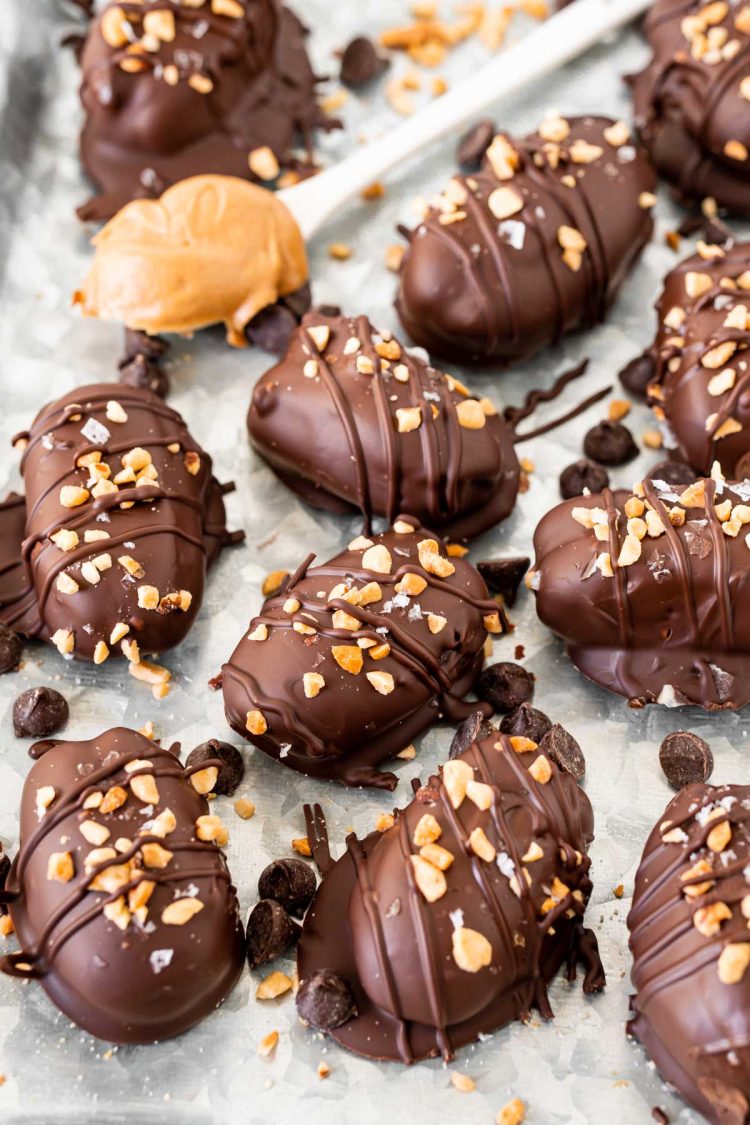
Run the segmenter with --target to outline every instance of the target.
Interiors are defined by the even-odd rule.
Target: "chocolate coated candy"
[[[23,692],[16,699],[13,706],[13,726],[16,737],[28,737],[43,738],[60,730],[67,723],[69,716],[68,703],[60,693],[48,687],[37,687]]]
[[[666,736],[659,749],[659,762],[670,785],[677,791],[686,785],[707,782],[713,770],[714,760],[710,747],[703,739],[691,732],[685,731],[677,731]]]
[[[0,624],[0,675],[16,670],[20,661],[23,649],[22,641],[19,635],[4,625]]]
[[[245,772],[244,759],[240,750],[230,744],[214,739],[210,739],[196,747],[191,751],[186,760],[186,768],[194,767],[213,759],[219,760],[221,764],[213,791],[219,795],[230,795],[235,792],[242,780]]]
[[[302,1020],[310,1026],[322,1030],[332,1030],[343,1025],[358,1015],[355,998],[351,986],[343,977],[329,971],[319,970],[301,983],[296,999],[297,1011]]]
[[[312,899],[316,889],[316,878],[312,868],[300,860],[292,859],[280,859],[271,862],[259,876],[258,891],[262,899],[271,899],[279,903],[289,912],[296,915],[302,915]]]
[[[534,677],[521,665],[511,662],[501,662],[488,666],[480,675],[476,690],[479,698],[489,702],[497,714],[506,714],[517,709],[521,704],[530,700],[534,690]]]
[[[609,466],[618,466],[624,464],[638,456],[638,449],[628,428],[621,423],[605,420],[589,430],[585,436],[583,448],[586,456],[599,463]]]
[[[300,927],[289,915],[280,903],[272,899],[261,899],[252,910],[248,919],[246,931],[247,955],[250,967],[254,969],[281,956],[299,937]]]
[[[569,499],[583,494],[585,489],[591,492],[598,492],[609,486],[609,476],[604,468],[587,459],[581,459],[566,467],[560,475],[559,482],[562,499]]]

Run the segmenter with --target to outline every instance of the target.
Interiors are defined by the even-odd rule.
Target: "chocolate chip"
[[[3,852],[2,845],[0,845],[0,890],[4,889],[5,887],[11,864],[8,856]],[[4,904],[0,904],[0,916],[7,914],[7,906]]]
[[[298,321],[310,310],[312,302],[311,295],[311,288],[308,281],[303,286],[289,294],[285,295],[280,298],[280,303],[290,310]]]
[[[313,869],[300,860],[292,859],[280,859],[271,862],[261,873],[258,884],[259,897],[274,899],[292,914],[299,915],[307,908],[316,890],[316,879]]]
[[[299,1016],[307,1025],[323,1030],[331,1030],[347,1022],[358,1014],[354,993],[348,981],[340,975],[327,970],[319,970],[301,984],[295,1000]]]
[[[22,642],[20,637],[5,625],[0,624],[0,674],[8,673],[16,670],[22,654]]]
[[[201,764],[211,759],[220,759],[222,763],[213,792],[220,795],[231,795],[239,786],[243,778],[245,769],[243,755],[237,748],[230,744],[215,739],[211,739],[193,748],[186,760],[186,767],[190,768]]]
[[[13,705],[13,720],[14,732],[17,737],[34,737],[43,738],[58,731],[68,721],[69,711],[67,700],[56,690],[46,687],[38,687],[24,691],[18,696]]]
[[[659,1107],[652,1107],[651,1111],[651,1115],[654,1121],[659,1125],[669,1125],[669,1119],[666,1113]]]
[[[741,481],[746,480],[750,475],[750,453],[746,453],[742,455],[737,463],[733,479]]]
[[[298,321],[290,309],[280,304],[275,304],[267,307],[260,311],[247,326],[246,333],[250,343],[273,355],[281,356],[285,354],[292,334],[298,326]]]
[[[646,475],[647,479],[661,481],[674,486],[682,485],[686,486],[697,480],[699,475],[688,465],[683,462],[672,460],[663,460],[652,467]]]
[[[254,969],[281,956],[290,945],[298,940],[301,930],[299,924],[292,919],[281,904],[271,899],[262,899],[252,910],[247,922],[246,933],[247,956],[250,967]]]
[[[337,317],[341,315],[342,311],[340,306],[331,304],[321,304],[316,306],[315,311],[322,316],[329,317]]]
[[[588,431],[584,439],[583,448],[586,456],[601,464],[609,466],[616,466],[624,464],[635,458],[638,454],[638,448],[629,429],[621,423],[604,420]]]
[[[568,466],[561,472],[559,480],[560,492],[563,499],[570,499],[582,495],[586,488],[591,494],[600,492],[609,485],[609,477],[605,469],[586,459],[581,459]]]
[[[497,714],[506,714],[514,710],[533,696],[534,686],[534,678],[523,666],[510,662],[501,662],[489,666],[481,673],[476,689],[477,697],[490,703]]]
[[[659,762],[670,786],[676,790],[693,783],[705,783],[712,773],[714,763],[712,752],[708,744],[696,734],[686,731],[676,731],[666,736],[661,744],[659,752]]]
[[[170,389],[170,381],[168,375],[157,364],[140,354],[120,367],[119,382],[124,385],[148,390],[162,398],[166,398]]]
[[[619,379],[625,389],[634,396],[641,398],[645,397],[648,384],[653,381],[656,373],[654,359],[651,351],[645,351],[626,365],[619,373]]]
[[[478,122],[461,137],[456,148],[456,157],[461,170],[466,173],[477,172],[481,166],[484,156],[494,137],[496,130],[494,121],[487,119],[483,119]]]
[[[539,744],[539,749],[547,754],[552,761],[561,769],[569,773],[579,782],[584,778],[586,768],[585,759],[580,746],[573,736],[558,724],[554,724],[541,740]]]
[[[510,606],[514,605],[520,584],[530,564],[530,560],[527,556],[477,562],[477,569],[491,591],[501,595],[506,605]]]
[[[169,348],[168,342],[158,335],[150,335],[141,331],[125,328],[125,352],[119,366],[122,367],[140,355],[151,361],[157,361],[166,353]]]
[[[380,55],[369,38],[362,36],[358,36],[347,45],[342,54],[341,61],[340,79],[343,84],[349,87],[356,88],[363,86],[381,74],[390,66],[389,60]]]
[[[537,743],[541,742],[543,738],[552,727],[552,722],[545,713],[531,706],[527,703],[522,703],[518,708],[502,718],[499,729],[504,734],[528,738]]]
[[[490,736],[496,729],[479,709],[463,721],[457,729],[451,743],[449,757],[453,759],[461,755],[474,743]]]

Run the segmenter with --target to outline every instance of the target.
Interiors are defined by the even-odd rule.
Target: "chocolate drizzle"
[[[216,14],[209,4],[190,7],[172,0],[147,0],[146,4],[127,1],[110,5],[91,25],[81,57],[82,74],[81,99],[87,116],[81,137],[81,155],[86,170],[101,192],[78,211],[82,219],[106,220],[132,198],[157,197],[171,184],[197,174],[216,173],[271,183],[280,167],[297,174],[311,170],[310,154],[314,129],[336,127],[338,123],[324,114],[316,100],[317,79],[310,66],[305,43],[306,32],[298,18],[276,0],[241,0],[241,16]],[[172,39],[144,36],[144,18],[155,12],[175,26]],[[113,10],[120,7],[128,22],[119,47],[116,32],[107,29],[109,42],[102,35],[105,22],[116,23]],[[302,165],[292,152],[299,137],[308,149],[307,163]],[[273,163],[249,164],[250,154],[269,149]]]
[[[404,258],[396,307],[407,331],[416,342],[443,356],[468,362],[517,363],[574,328],[591,326],[603,318],[627,272],[650,235],[653,225],[643,195],[654,190],[654,176],[643,153],[624,135],[615,146],[604,135],[614,123],[602,117],[583,117],[544,123],[538,133],[519,140],[496,137],[480,174],[455,177],[437,206],[430,209],[422,225],[413,232]],[[586,242],[579,260],[564,260],[559,239],[561,228],[574,229]],[[500,187],[517,199],[516,209],[498,210],[492,196]],[[498,141],[504,149],[499,158],[492,153]]]
[[[676,491],[662,482],[645,480],[635,498],[624,491],[579,498],[559,505],[542,520],[535,534],[537,610],[542,620],[564,638],[572,662],[592,680],[629,698],[634,707],[655,701],[672,705],[694,703],[710,710],[741,707],[750,700],[750,621],[745,610],[744,591],[750,558],[742,529],[748,496],[747,486],[709,479]],[[594,535],[594,527],[606,521],[608,542]],[[656,520],[645,532],[645,519]]]
[[[474,400],[460,382],[428,365],[424,358],[403,348],[389,333],[377,333],[366,317],[348,318],[310,313],[292,338],[287,356],[258,381],[247,417],[251,442],[283,481],[314,505],[338,511],[361,510],[368,533],[374,516],[383,516],[390,523],[405,509],[438,530],[459,537],[479,534],[506,517],[513,508],[518,487],[519,468],[508,429],[487,399]],[[461,403],[476,403],[471,429],[460,422]],[[402,411],[412,412],[407,423],[416,427],[400,431]],[[321,348],[315,343],[315,335],[327,340]]]
[[[737,785],[713,786],[694,784],[682,789],[668,806],[647,841],[636,877],[633,906],[627,921],[634,960],[632,978],[636,991],[628,1031],[639,1039],[664,1076],[709,1122],[742,1124],[750,1111],[750,1033],[747,998],[749,978],[741,967],[733,984],[727,978],[726,958],[734,951],[747,951],[748,934],[744,903],[750,890],[747,874],[750,848],[750,787]]]
[[[314,776],[334,778],[348,784],[395,788],[396,776],[372,768],[405,749],[411,739],[440,718],[461,719],[477,706],[461,702],[481,669],[486,628],[500,629],[498,610],[477,572],[466,561],[445,559],[443,547],[407,515],[396,522],[395,529],[373,539],[355,540],[345,552],[322,566],[310,568],[313,556],[307,558],[280,594],[268,600],[222,671],[226,714],[232,728],[283,764]],[[389,570],[369,569],[368,549],[387,549]],[[319,674],[325,682],[311,698],[303,690],[305,674]],[[338,663],[332,647],[343,646],[354,663],[350,671]],[[267,729],[253,732],[249,716],[259,714]],[[434,544],[434,555],[423,555],[425,542]],[[366,589],[369,600],[358,605],[359,592]]]
[[[527,1019],[533,1006],[546,1018],[552,1015],[545,986],[561,965],[583,941],[591,961],[590,985],[604,984],[593,936],[579,924],[591,889],[587,849],[592,837],[593,819],[589,802],[572,778],[550,762],[548,781],[538,781],[528,770],[541,760],[534,743],[515,748],[506,736],[496,734],[469,747],[457,761],[468,766],[474,780],[491,791],[489,806],[450,794],[443,776],[432,776],[405,810],[397,812],[394,827],[361,841],[350,834],[345,855],[326,874],[304,922],[297,958],[301,982],[323,967],[345,978],[355,991],[358,1015],[330,1033],[342,1046],[368,1057],[409,1063],[439,1054],[447,1060],[461,1047],[515,1019]],[[445,891],[431,902],[423,895],[413,862],[421,850],[414,837],[425,813],[438,825],[432,835],[452,858],[444,873]],[[490,964],[466,969],[453,955],[456,930],[474,931],[491,945]],[[472,845],[481,828],[496,858],[480,857]]]
[[[233,987],[245,958],[235,892],[222,854],[214,843],[196,838],[196,821],[208,813],[208,802],[194,790],[176,755],[124,728],[116,728],[89,742],[54,742],[39,758],[27,778],[22,797],[20,847],[0,899],[8,905],[22,949],[0,959],[1,971],[25,979],[38,979],[53,1000],[71,1020],[98,1037],[121,1043],[149,1042],[180,1033],[209,1014]],[[198,910],[182,923],[164,921],[164,912],[182,899],[198,899]],[[153,778],[159,798],[152,806],[135,796],[135,778]],[[92,849],[81,825],[84,821],[101,829],[107,849]],[[52,875],[59,855],[68,855],[70,866],[66,878]],[[105,813],[107,793],[120,791],[121,804]],[[148,845],[167,850],[153,862]],[[99,876],[103,884],[91,888]]]
[[[661,174],[671,181],[678,195],[688,202],[710,196],[721,206],[741,215],[750,215],[750,203],[747,146],[750,142],[750,108],[739,87],[750,62],[750,28],[742,6],[705,4],[691,0],[655,0],[643,27],[654,56],[644,70],[631,79],[636,123],[642,139]]]
[[[206,569],[224,545],[243,537],[226,531],[223,495],[231,486],[221,487],[211,474],[211,459],[194,443],[180,415],[147,390],[106,384],[79,388],[41,410],[30,431],[13,439],[25,446],[21,468],[27,483],[23,544],[19,544],[22,500],[15,498],[0,517],[11,521],[12,545],[1,576],[10,575],[0,588],[0,619],[15,630],[48,641],[60,631],[73,634],[73,647],[64,649],[83,659],[93,659],[100,642],[117,655],[121,647],[110,639],[116,624],[127,625],[127,643],[135,639],[144,652],[162,652],[184,638],[201,604]],[[138,603],[140,582],[158,591],[158,605],[147,610]],[[82,489],[77,506],[63,506],[64,489]],[[136,561],[131,574],[120,560],[125,557]],[[58,583],[73,580],[72,593],[64,592]]]

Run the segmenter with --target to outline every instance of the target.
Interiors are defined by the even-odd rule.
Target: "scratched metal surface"
[[[646,835],[670,795],[655,758],[660,739],[670,730],[686,725],[710,739],[716,758],[716,780],[750,782],[746,718],[652,709],[639,714],[578,677],[534,615],[530,597],[523,594],[514,613],[515,637],[496,641],[496,658],[512,659],[516,642],[525,645],[525,662],[537,677],[536,703],[574,732],[588,756],[586,787],[596,810],[597,837],[593,850],[594,895],[587,918],[598,934],[610,983],[605,994],[590,1000],[560,980],[552,988],[555,1022],[513,1026],[461,1054],[453,1066],[477,1080],[476,1092],[463,1095],[450,1087],[449,1070],[439,1060],[407,1069],[355,1059],[299,1026],[291,996],[263,1004],[254,1000],[255,980],[248,971],[222,1009],[176,1042],[113,1051],[75,1029],[54,1009],[38,986],[0,979],[0,1115],[5,1122],[66,1123],[256,1122],[367,1123],[393,1119],[489,1123],[512,1095],[527,1102],[529,1124],[647,1121],[656,1103],[682,1124],[696,1121],[623,1034],[630,986],[625,922],[636,864]],[[24,687],[47,683],[61,688],[71,703],[70,737],[90,737],[119,722],[138,728],[150,718],[162,739],[180,740],[186,749],[211,736],[227,736],[220,697],[206,687],[260,602],[260,579],[273,568],[292,568],[310,548],[324,558],[348,542],[358,523],[313,513],[292,496],[247,448],[243,421],[252,385],[270,362],[261,353],[230,351],[213,331],[173,347],[173,402],[215,460],[219,477],[238,482],[228,504],[232,525],[247,529],[247,545],[224,555],[210,578],[205,605],[192,635],[166,661],[174,674],[174,690],[160,705],[115,662],[99,669],[63,662],[54,651],[28,645],[22,671],[0,679],[0,838],[12,853],[16,846],[18,797],[29,766],[26,741],[14,739],[10,719],[11,702]],[[83,382],[112,379],[121,344],[118,326],[81,321],[70,309],[69,298],[89,259],[88,235],[72,213],[87,191],[77,160],[78,107],[76,66],[57,45],[68,21],[54,0],[3,0],[0,20],[0,490],[18,483],[10,434],[26,426],[40,404]],[[454,167],[451,144],[394,176],[383,201],[354,208],[310,247],[316,297],[395,329],[392,277],[383,268],[383,252],[399,221],[411,221],[413,197],[435,191]],[[248,749],[244,792],[258,805],[255,818],[240,822],[225,797],[218,800],[232,833],[228,853],[244,912],[253,904],[259,870],[303,832],[302,802],[312,798],[324,804],[337,854],[349,825],[365,834],[392,799],[304,780]],[[546,419],[614,378],[617,368],[651,338],[651,305],[671,256],[661,237],[677,215],[663,191],[657,211],[659,230],[605,326],[545,353],[512,374],[472,376],[471,382],[500,405],[518,402],[530,385],[550,385],[553,375],[585,355],[592,359],[584,387],[574,386],[541,416]],[[629,116],[621,75],[641,64],[646,49],[632,29],[499,109],[498,120],[509,130],[526,131],[552,106],[567,114],[593,110]],[[582,432],[601,415],[596,407],[581,420],[523,448],[537,467],[512,519],[472,547],[471,559],[529,551],[533,527],[557,496],[557,473],[579,453]],[[299,0],[297,8],[313,29],[312,50],[320,73],[336,72],[332,51],[364,28],[374,31],[404,19],[406,0],[362,0],[356,5],[332,5],[326,0]],[[344,106],[346,132],[322,143],[326,161],[394,123],[381,88]],[[402,780],[392,803],[406,802],[412,775],[426,776],[446,755],[452,731],[443,726],[422,738],[416,762],[396,766]],[[457,49],[440,70],[452,84],[486,56],[478,43]],[[273,1028],[280,1030],[279,1048],[270,1062],[256,1056],[258,1040]],[[325,247],[332,238],[351,243],[355,255],[346,263],[330,262]],[[631,483],[654,455],[614,473],[615,483]],[[637,436],[649,425],[644,408],[631,417]],[[321,1057],[332,1067],[326,1082],[315,1077]],[[612,890],[622,882],[626,893],[619,901]]]

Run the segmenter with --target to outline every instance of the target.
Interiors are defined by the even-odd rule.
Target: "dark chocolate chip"
[[[458,143],[456,151],[457,161],[462,171],[466,173],[477,172],[481,166],[484,156],[494,137],[496,130],[494,121],[487,119],[483,119],[478,122],[461,137]]]
[[[669,1119],[666,1113],[659,1107],[652,1107],[651,1112],[652,1117],[657,1123],[657,1125],[669,1125]]]
[[[500,725],[500,730],[503,734],[528,738],[539,744],[543,738],[553,726],[552,722],[545,713],[531,706],[527,703],[523,703],[510,714],[503,716]]]
[[[215,739],[211,739],[194,748],[188,756],[185,763],[188,768],[197,766],[211,759],[218,759],[222,762],[213,792],[220,795],[231,795],[239,786],[243,778],[245,769],[243,756],[240,750],[230,744]]]
[[[123,385],[146,389],[162,398],[166,398],[170,389],[170,381],[168,376],[162,368],[144,356],[140,354],[120,367],[119,382]]]
[[[648,384],[653,381],[655,374],[655,361],[650,351],[645,351],[626,365],[619,373],[619,379],[625,389],[634,396],[641,398],[645,397]]]
[[[581,748],[576,739],[559,724],[554,724],[541,740],[539,746],[559,768],[567,772],[580,782],[585,775],[586,764]]]
[[[520,584],[530,564],[530,559],[526,557],[511,558],[483,561],[477,562],[477,569],[491,591],[501,595],[506,605],[510,606],[514,605]]]
[[[708,744],[696,734],[686,731],[676,731],[666,736],[660,745],[659,756],[660,765],[671,787],[677,790],[689,784],[706,782],[712,773],[714,762],[712,752]]]
[[[254,969],[281,956],[299,937],[302,928],[289,915],[283,906],[273,899],[262,899],[252,910],[247,922],[246,933],[247,956],[250,967]]]
[[[166,352],[169,348],[168,342],[158,335],[150,335],[141,331],[125,328],[125,352],[120,364],[121,368],[140,355],[151,361],[158,361]]]
[[[481,673],[476,689],[477,697],[490,703],[497,714],[507,714],[532,698],[534,689],[534,678],[523,666],[510,662],[501,662],[489,666]]]
[[[2,851],[2,845],[0,845],[0,890],[4,889],[11,866],[9,857]],[[0,916],[7,914],[7,906],[4,904],[0,904]]]
[[[261,873],[258,884],[259,897],[274,899],[292,914],[298,915],[303,913],[311,901],[316,889],[316,878],[312,868],[300,860],[292,859],[280,859],[271,862]]]
[[[23,645],[20,636],[4,625],[0,624],[0,674],[8,673],[16,670],[22,654]]]
[[[259,312],[248,325],[246,331],[249,341],[260,349],[273,355],[281,356],[286,353],[292,334],[298,326],[298,321],[290,309],[280,304],[276,304],[267,307]]]
[[[584,439],[583,449],[586,456],[601,464],[609,466],[617,466],[627,463],[636,457],[639,451],[628,428],[621,423],[604,420],[588,431]]]
[[[738,1088],[727,1084],[720,1079],[708,1076],[698,1077],[697,1084],[699,1089],[704,1098],[709,1102],[715,1113],[715,1120],[722,1125],[745,1125],[750,1111],[750,1106],[743,1092]]]
[[[451,743],[449,757],[453,759],[461,755],[474,743],[490,736],[496,729],[479,709],[463,721],[457,729]]]
[[[581,459],[568,466],[561,472],[559,480],[560,492],[563,499],[570,499],[582,495],[586,489],[591,493],[596,493],[600,492],[609,485],[609,477],[605,469],[586,459]]]
[[[47,687],[38,687],[22,692],[15,701],[13,708],[13,720],[14,732],[17,737],[32,737],[43,738],[60,730],[68,720],[69,710],[67,702],[63,696],[55,690]]]
[[[390,66],[389,60],[379,54],[371,40],[364,36],[358,36],[347,45],[342,54],[341,61],[340,80],[345,86],[356,88],[363,86],[381,74]]]
[[[349,1021],[358,1014],[354,993],[348,981],[338,974],[325,970],[319,970],[301,984],[296,999],[297,1010],[300,1017],[307,1025],[323,1030],[331,1030]]]
[[[307,281],[303,286],[291,293],[280,298],[280,303],[290,310],[298,321],[310,310],[312,302],[310,285]]]
[[[697,480],[699,475],[686,463],[675,460],[663,460],[652,467],[646,475],[648,479],[662,481],[672,486],[687,485]]]
[[[340,306],[331,304],[321,304],[316,307],[316,312],[323,316],[330,317],[337,317],[341,315],[342,311]]]

